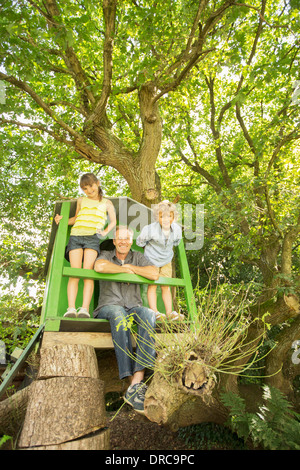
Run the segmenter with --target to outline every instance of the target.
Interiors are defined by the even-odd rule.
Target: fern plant
[[[264,404],[259,409],[258,413],[246,413],[245,400],[231,392],[222,394],[222,401],[229,410],[231,428],[242,438],[246,441],[250,437],[255,445],[262,445],[264,449],[275,450],[300,450],[300,414],[293,411],[291,405],[283,394],[278,389],[264,385],[263,392]]]

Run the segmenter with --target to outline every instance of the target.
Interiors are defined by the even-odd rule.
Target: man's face
[[[116,233],[116,237],[113,241],[114,244],[116,248],[117,253],[124,255],[128,253],[131,247],[133,242],[131,233],[125,228],[120,228]]]

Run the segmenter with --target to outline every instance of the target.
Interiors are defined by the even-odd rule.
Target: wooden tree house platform
[[[65,248],[68,242],[71,228],[68,224],[68,219],[75,214],[76,206],[76,200],[69,201],[58,201],[55,205],[54,214],[60,213],[63,217],[58,226],[53,220],[45,268],[47,274],[45,291],[40,324],[44,324],[43,347],[54,344],[58,342],[90,344],[97,349],[113,348],[109,322],[105,320],[93,319],[93,312],[97,306],[99,294],[99,280],[113,280],[118,282],[135,283],[140,284],[143,305],[148,306],[147,297],[147,288],[149,284],[157,284],[158,306],[159,311],[164,312],[164,305],[162,300],[159,285],[175,286],[184,289],[186,304],[186,318],[191,320],[196,313],[196,308],[188,265],[183,240],[177,248],[177,258],[179,266],[180,278],[167,278],[161,277],[156,281],[151,281],[141,276],[130,274],[101,274],[91,270],[71,268],[69,263],[65,258]],[[142,248],[136,245],[136,239],[144,225],[154,222],[152,210],[128,197],[110,198],[115,208],[117,220],[117,225],[126,225],[134,230],[134,238],[132,249],[143,252]],[[70,276],[80,278],[76,307],[80,307],[82,299],[83,278],[94,279],[95,283],[94,293],[90,306],[90,318],[64,318],[63,316],[68,306],[67,299],[67,283]],[[101,243],[101,249],[110,249],[114,247],[111,240],[107,239]]]
[[[65,258],[65,248],[68,242],[71,228],[68,224],[68,219],[75,214],[77,200],[57,201],[54,210],[54,215],[60,213],[63,217],[58,226],[53,220],[50,237],[45,267],[46,283],[40,322],[40,326],[15,364],[5,375],[4,379],[0,386],[0,397],[3,395],[37,343],[41,343],[41,348],[50,347],[56,344],[83,344],[91,346],[97,349],[110,349],[114,347],[108,321],[93,318],[93,312],[97,306],[99,294],[99,280],[113,280],[118,282],[135,283],[140,284],[143,305],[148,307],[147,294],[147,288],[149,284],[157,284],[158,308],[160,312],[165,312],[160,290],[160,285],[167,285],[184,289],[186,304],[185,320],[192,320],[196,315],[196,307],[183,239],[176,250],[180,278],[167,278],[161,277],[156,281],[151,281],[141,276],[130,274],[100,274],[93,270],[77,269],[71,268],[69,263]],[[117,220],[117,225],[126,225],[134,230],[134,238],[132,249],[143,252],[142,248],[137,246],[135,242],[138,235],[144,226],[154,221],[152,210],[128,197],[110,198],[115,208]],[[80,278],[77,299],[77,307],[81,307],[83,284],[83,278],[94,279],[95,283],[94,293],[90,306],[90,318],[64,318],[63,316],[68,306],[67,295],[67,283],[70,276]],[[101,245],[101,249],[109,249],[113,248],[112,239],[107,239]],[[159,323],[157,329],[159,334]]]

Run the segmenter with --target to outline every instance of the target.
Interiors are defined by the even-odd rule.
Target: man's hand
[[[133,273],[147,278],[151,280],[157,280],[159,277],[159,271],[157,267],[151,265],[142,267],[129,264],[124,264],[123,267],[129,268],[132,272]]]

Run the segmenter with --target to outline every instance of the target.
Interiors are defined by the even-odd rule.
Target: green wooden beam
[[[19,358],[6,376],[0,387],[0,399],[6,390],[13,380],[14,378],[21,368],[23,364],[33,349],[35,345],[35,344],[39,339],[41,334],[42,334],[45,325],[43,323],[38,329],[34,335],[31,339],[27,346],[22,353]]]
[[[102,280],[120,282],[142,284],[151,284],[160,285],[179,286],[184,287],[186,283],[184,279],[178,278],[171,278],[161,277],[156,281],[152,281],[142,276],[136,275],[135,274],[121,273],[116,274],[98,273],[93,270],[83,269],[77,268],[63,267],[63,276],[69,277],[84,278],[92,279],[97,280]]]
[[[49,276],[47,279],[47,286],[46,286],[41,317],[41,323],[43,323],[48,316],[56,316],[59,306],[60,293],[65,250],[67,238],[69,213],[70,211],[70,202],[66,202],[62,205],[61,212],[62,218],[58,226],[51,261],[51,267],[48,272]]]
[[[184,246],[183,240],[182,239],[178,246],[178,250],[179,256],[178,255],[181,277],[183,278],[185,287],[184,291],[185,293],[185,297],[190,318],[192,321],[197,315],[197,308],[195,300],[194,295],[190,274],[188,263]]]

